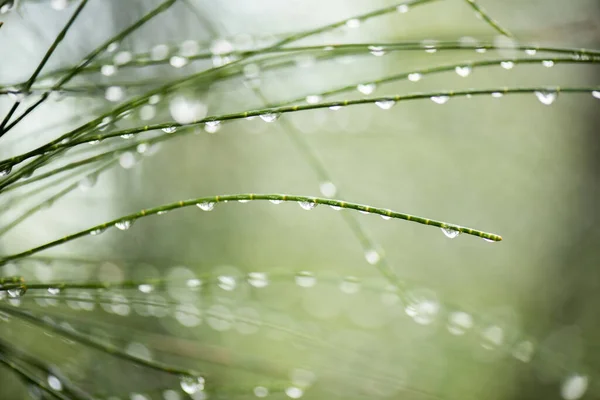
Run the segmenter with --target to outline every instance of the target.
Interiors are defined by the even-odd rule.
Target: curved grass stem
[[[478,4],[475,0],[464,0],[476,13],[478,15],[490,26],[496,31],[501,34],[508,37],[512,38],[513,36],[508,30],[504,28],[495,20],[480,6]]]

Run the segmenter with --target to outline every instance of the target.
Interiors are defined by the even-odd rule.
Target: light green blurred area
[[[192,208],[140,220],[127,232],[112,229],[100,236],[80,239],[41,254],[95,262],[24,262],[17,271],[29,281],[168,278],[183,266],[197,275],[239,276],[232,291],[214,281],[197,293],[186,288],[181,275],[163,297],[197,306],[203,322],[194,328],[181,326],[173,310],[165,318],[108,314],[98,304],[92,312],[66,307],[44,308],[24,297],[23,304],[41,313],[58,314],[101,338],[103,330],[121,347],[137,341],[151,349],[154,359],[207,371],[207,384],[234,398],[251,398],[253,386],[289,385],[291,370],[310,370],[317,378],[305,398],[508,399],[565,398],[565,383],[572,374],[588,377],[588,399],[599,397],[597,231],[597,100],[589,94],[560,94],[551,106],[544,105],[532,94],[454,98],[442,106],[428,100],[400,102],[387,112],[371,105],[290,113],[270,125],[258,119],[233,121],[212,136],[203,131],[164,143],[155,155],[142,157],[133,169],[115,168],[102,175],[92,190],[72,192],[0,239],[1,254],[12,254],[140,209],[189,198],[234,193],[283,193],[320,196],[318,174],[289,136],[298,134],[325,167],[340,193],[334,197],[499,233],[505,240],[493,244],[464,234],[450,241],[438,228],[353,213],[385,261],[406,285],[409,295],[436,309],[431,320],[410,318],[379,271],[365,259],[365,251],[340,214],[322,205],[308,212],[293,204],[217,204],[211,213]],[[160,43],[176,44],[191,38],[206,42],[223,37],[235,42],[247,34],[258,41],[312,28],[393,4],[389,1],[229,1],[192,1],[197,16],[182,2],[122,43],[119,50],[145,52]],[[528,57],[510,49],[479,54],[471,51],[392,52],[380,58],[366,54],[265,71],[260,76],[260,89],[269,102],[275,103],[433,66],[499,58]],[[69,344],[13,319],[0,327],[0,336],[57,365],[67,375],[99,395],[141,393],[178,387],[174,378],[144,370],[77,344]],[[446,0],[364,22],[357,30],[346,28],[299,43],[372,43],[430,39],[455,40],[468,36],[507,44],[464,1]],[[598,7],[595,1],[481,1],[483,7],[523,43],[580,48],[597,46]],[[474,88],[596,86],[598,75],[594,64],[559,64],[549,69],[532,63],[507,70],[498,66],[475,69],[466,79],[450,72],[379,86],[373,96]],[[70,14],[48,10],[48,4],[33,3],[23,5],[20,15],[9,15],[0,31],[0,82],[24,81]],[[74,65],[80,57],[158,4],[154,1],[92,1],[51,60],[48,70]],[[2,158],[23,152],[87,121],[86,114],[113,106],[99,97],[75,97],[47,103],[1,141]],[[227,81],[203,84],[178,94],[204,102],[211,116],[265,107],[238,76]],[[183,67],[120,72],[114,77],[86,76],[81,83],[109,83],[113,80],[171,79],[211,66],[205,62]],[[475,326],[459,336],[448,319],[458,311],[472,315]],[[258,270],[272,277],[266,288],[251,287],[242,277]],[[4,369],[0,381],[14,399],[21,388]],[[247,332],[234,314],[263,322],[257,332]],[[155,123],[169,120],[169,101],[177,95],[162,99]],[[295,274],[307,270],[316,276],[316,285],[306,289]],[[2,204],[1,222],[11,221],[22,208]],[[532,360],[520,361],[526,341],[533,344]],[[357,277],[361,290],[354,292],[344,277]],[[360,98],[355,90],[330,100]],[[135,111],[131,124],[144,125]],[[0,111],[13,104],[2,98]],[[281,390],[270,397],[287,398]]]

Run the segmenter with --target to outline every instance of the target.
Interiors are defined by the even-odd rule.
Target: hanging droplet
[[[430,97],[431,100],[437,104],[444,104],[448,102],[450,97],[446,95],[440,95],[438,96],[434,96]]]
[[[380,215],[381,218],[385,220],[389,220],[393,217],[386,215]]]
[[[153,291],[154,290],[154,286],[150,284],[141,284],[138,286],[138,290],[143,293],[149,293]]]
[[[408,80],[414,82],[420,81],[422,78],[422,74],[420,73],[415,73],[417,72],[408,74]]]
[[[337,189],[334,183],[329,181],[325,181],[327,182],[322,182],[319,186],[320,191],[324,197],[326,197],[331,198],[335,196],[337,192]]]
[[[48,288],[47,290],[49,294],[54,295],[58,295],[60,293],[61,289],[59,288]]]
[[[169,59],[169,63],[172,67],[177,68],[181,68],[186,65],[187,65],[189,60],[185,57],[179,56],[173,56]]]
[[[528,55],[532,56],[536,54],[537,52],[537,50],[533,48],[529,48],[531,49],[525,49],[525,53]]]
[[[123,99],[125,95],[125,92],[122,87],[118,86],[111,86],[106,89],[105,93],[105,97],[107,101],[113,102],[117,102]]]
[[[491,243],[495,243],[497,242],[491,239],[485,238],[481,238],[485,241]]]
[[[50,374],[47,378],[48,386],[52,389],[56,391],[62,391],[63,387],[62,382],[55,376]]]
[[[375,91],[376,87],[377,86],[373,83],[369,83],[365,84],[358,84],[357,86],[357,90],[361,93],[365,95],[367,95],[371,94]]]
[[[116,54],[115,55],[113,59],[113,63],[118,66],[126,64],[130,62],[131,62],[132,58],[133,58],[131,52],[127,51],[121,51]]]
[[[277,205],[282,203],[284,201],[280,200],[270,199],[272,200],[269,200],[271,203]]]
[[[328,108],[333,111],[337,111],[341,109],[343,107],[340,105],[333,105]]]
[[[201,377],[184,376],[180,378],[180,384],[181,388],[185,393],[190,394],[194,394],[203,390],[204,390],[205,380]]]
[[[204,202],[196,204],[197,207],[204,211],[211,211],[214,209],[215,203],[213,202]]]
[[[385,52],[383,47],[379,46],[368,46],[368,48],[371,54],[377,57],[379,57],[385,55]]]
[[[431,54],[437,52],[437,47],[436,49],[435,45],[425,45],[424,48],[426,53],[430,53]]]
[[[476,52],[481,54],[486,52],[488,50],[484,47],[477,47],[475,50]]]
[[[98,228],[100,229],[97,229],[90,231],[90,235],[95,236],[99,235],[105,231],[107,229]]]
[[[425,289],[420,289],[409,293],[407,305],[405,307],[405,313],[417,323],[421,325],[428,325],[433,323],[438,314],[440,309],[440,305],[435,292]]]
[[[6,14],[11,11],[14,7],[15,3],[15,0],[5,0],[0,6],[0,14]]]
[[[156,94],[149,97],[148,102],[151,105],[155,105],[159,103],[161,99],[161,96],[157,94]]]
[[[380,108],[384,110],[388,110],[392,108],[395,104],[396,103],[395,101],[390,99],[391,100],[384,100],[376,101],[375,104]]]
[[[22,297],[26,292],[27,290],[25,286],[17,286],[19,287],[12,288],[7,290],[7,291],[9,298],[17,299]]]
[[[544,60],[543,62],[542,60],[542,65],[547,68],[550,68],[554,66],[554,61],[550,60]]]
[[[333,210],[338,211],[342,209],[342,207],[333,205],[330,205],[330,208]]]
[[[248,278],[247,280],[250,285],[257,288],[262,288],[266,287],[269,283],[268,278],[266,273],[262,272],[251,272],[248,274]]]
[[[103,65],[101,68],[101,74],[105,76],[111,76],[115,74],[117,70],[117,69],[114,65],[106,64],[108,65]]]
[[[197,41],[195,40],[189,39],[181,43],[180,48],[180,54],[185,57],[190,57],[196,55],[199,51],[199,45]]]
[[[269,389],[263,386],[258,386],[253,389],[253,391],[255,396],[261,398],[267,397],[269,394]]]
[[[240,203],[247,203],[251,200],[247,199],[241,199],[237,201]]]
[[[600,91],[592,91],[592,96],[597,99],[600,99]],[[0,171],[0,176],[2,176],[2,174]]]
[[[279,118],[280,114],[280,113],[269,112],[267,113],[261,114],[260,117],[263,121],[268,122],[268,123],[276,121]]]
[[[378,263],[381,259],[381,255],[374,249],[370,249],[366,251],[364,255],[366,260],[369,264],[374,265]]]
[[[292,399],[296,399],[301,398],[304,392],[303,389],[299,388],[300,387],[290,386],[292,387],[287,387],[285,390],[285,394]]]
[[[467,65],[463,66],[459,66],[455,67],[455,71],[458,75],[462,77],[466,77],[470,75],[472,71],[472,67]]]
[[[359,292],[360,290],[360,283],[359,279],[353,276],[349,276],[344,278],[339,287],[342,292],[348,294],[354,294]]]
[[[314,202],[304,201],[297,202],[303,210],[310,210],[314,209],[317,205],[318,204]]]
[[[351,19],[347,21],[346,22],[346,26],[350,28],[356,28],[360,27],[361,21],[358,19]]]
[[[550,105],[556,100],[558,93],[555,91],[550,90],[546,90],[544,91],[536,91],[535,94],[538,99],[542,104],[546,105]]]
[[[162,131],[166,133],[173,133],[177,131],[177,127],[175,126],[171,126],[163,128],[162,127]]]
[[[205,124],[204,128],[206,132],[211,133],[215,133],[219,130],[221,126],[221,122],[217,120],[212,120],[214,121],[209,121],[205,122]]]
[[[441,229],[445,236],[451,239],[453,239],[459,236],[461,232],[455,229],[448,227],[444,228],[441,228]]]
[[[12,167],[10,166],[6,167],[0,167],[1,168],[0,171],[0,177],[4,177],[10,174],[12,170]]]
[[[163,60],[168,56],[170,51],[168,46],[165,44],[158,44],[152,48],[150,52],[150,56],[152,60],[157,61]]]
[[[448,318],[447,328],[450,333],[454,335],[461,335],[465,334],[467,330],[471,329],[474,325],[472,316],[465,312],[461,311],[451,312]]]
[[[409,10],[409,6],[406,4],[402,4],[398,6],[397,5],[396,11],[403,14],[408,12]]]
[[[133,221],[131,220],[122,220],[118,222],[113,225],[120,230],[124,231],[129,229],[133,224]]]
[[[119,43],[117,42],[113,42],[109,44],[106,49],[107,52],[111,53],[115,52],[118,48],[119,47]]]
[[[491,95],[493,98],[499,98],[503,97],[503,93],[501,92],[492,92]]]
[[[561,386],[561,395],[563,399],[568,400],[578,400],[584,396],[588,388],[589,381],[587,376],[578,374],[575,374],[570,376],[564,380]]]
[[[295,281],[298,286],[306,288],[313,287],[316,283],[316,278],[312,272],[306,271],[300,271],[295,277]]]
[[[511,61],[502,61],[500,64],[503,69],[509,70],[513,68],[515,64]]]
[[[305,99],[308,104],[317,104],[322,101],[322,97],[319,95],[310,95],[305,97]]]

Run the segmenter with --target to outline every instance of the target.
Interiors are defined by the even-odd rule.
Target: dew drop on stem
[[[215,203],[213,202],[204,202],[196,204],[197,207],[204,211],[211,211],[214,209]]]
[[[391,100],[386,100],[376,101],[375,104],[380,108],[383,110],[388,110],[392,108],[395,104],[396,103],[395,101],[390,99]]]
[[[503,69],[509,70],[513,68],[515,64],[511,61],[502,61],[500,64]]]
[[[133,220],[122,220],[118,222],[113,225],[120,230],[124,231],[130,229],[133,224]]]
[[[407,4],[402,4],[398,6],[397,5],[396,11],[402,14],[403,14],[408,12],[410,8],[409,7]]]
[[[4,177],[10,174],[12,170],[12,168],[11,166],[5,167],[1,167],[0,165],[0,177]]]
[[[597,99],[600,99],[600,91],[592,91],[592,96]],[[0,175],[1,176],[2,176],[1,172]]]
[[[408,80],[412,82],[416,82],[421,80],[422,78],[422,74],[418,73],[411,73],[409,74],[408,75]]]
[[[536,91],[535,94],[537,98],[542,104],[547,105],[551,105],[556,99],[558,94],[556,91],[550,90],[545,90],[543,91]]]
[[[374,249],[368,249],[370,250],[366,250],[364,255],[367,262],[372,265],[376,265],[381,259],[381,255]]]
[[[465,66],[459,66],[455,67],[455,71],[458,75],[462,77],[466,77],[470,75],[472,71],[472,67],[467,65]]]
[[[266,112],[268,113],[261,114],[260,117],[263,121],[268,122],[268,123],[276,121],[279,118],[280,114],[278,113],[270,112]]]
[[[204,390],[205,380],[201,377],[184,376],[180,378],[180,384],[181,388],[185,393],[190,394],[194,394],[203,390]]]
[[[310,210],[314,209],[317,205],[318,204],[313,202],[307,201],[301,201],[298,203],[302,209],[306,210]]]
[[[447,228],[441,228],[441,229],[445,236],[451,239],[453,239],[459,236],[461,232],[457,230],[450,227],[445,227]]]
[[[445,95],[441,95],[437,96],[433,96],[430,98],[434,103],[442,105],[443,104],[447,103],[449,100],[449,96]]]
[[[357,86],[357,90],[361,93],[365,95],[369,95],[371,94],[375,91],[376,87],[377,86],[373,83],[369,83],[365,84],[358,84]]]

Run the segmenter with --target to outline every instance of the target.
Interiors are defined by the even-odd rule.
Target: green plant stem
[[[27,93],[35,81],[41,71],[59,44],[64,38],[66,34],[81,12],[89,0],[81,0],[79,5],[65,26],[58,35],[46,53],[34,72],[25,84],[23,90],[26,94]],[[21,102],[20,101],[16,101],[0,125],[0,139],[11,127],[4,129],[18,108]]]
[[[465,0],[466,3],[477,13],[481,16],[486,23],[499,33],[505,36],[512,38],[513,36],[508,30],[504,28],[486,12],[482,7],[477,4],[475,0]]]
[[[74,330],[67,329],[57,324],[47,321],[33,313],[29,311],[22,311],[14,307],[0,305],[0,309],[6,313],[22,320],[52,331],[62,336],[82,344],[134,363],[141,366],[168,373],[183,376],[193,376],[191,377],[202,376],[197,371],[179,368],[162,363],[148,360],[136,357],[125,352],[113,345],[99,341],[87,335],[78,332]]]
[[[132,222],[137,219],[176,209],[193,206],[204,203],[216,203],[232,201],[240,201],[271,200],[275,201],[307,203],[315,206],[320,204],[368,213],[396,219],[401,219],[435,227],[453,230],[470,235],[477,236],[492,241],[501,241],[502,237],[496,234],[422,217],[397,212],[390,210],[337,200],[323,198],[281,194],[237,194],[229,195],[204,197],[168,204],[153,208],[143,210],[137,213],[126,215],[119,218],[81,231],[23,252],[0,258],[0,266],[12,260],[23,258],[39,252],[88,235],[94,232],[100,232],[121,222],[128,221]]]
[[[478,96],[500,93],[503,95],[542,92],[550,90],[559,93],[589,93],[600,90],[600,87],[577,87],[542,86],[538,87],[521,87],[513,88],[503,87],[483,89],[472,89],[452,91],[421,92],[381,97],[334,101],[315,104],[298,105],[268,108],[215,116],[211,116],[186,124],[170,122],[148,125],[75,139],[68,142],[42,146],[27,153],[5,160],[6,165],[14,165],[32,157],[38,156],[50,151],[70,148],[84,143],[95,142],[125,135],[133,135],[154,130],[187,127],[218,121],[222,122],[243,119],[250,117],[256,117],[267,114],[283,114],[335,107],[341,107],[370,104],[387,101],[401,102],[425,99],[442,96],[453,97]],[[0,189],[4,186],[0,182]]]
[[[89,54],[73,69],[53,86],[52,91],[57,90],[69,81],[75,76],[87,65],[107,48],[111,43],[120,41],[156,16],[170,8],[177,0],[166,0],[150,12],[141,18],[135,23],[104,43]],[[43,94],[39,100],[31,106],[14,121],[3,130],[5,131],[0,131],[0,136],[7,132],[17,124],[31,112],[46,100],[51,92],[50,91]]]

